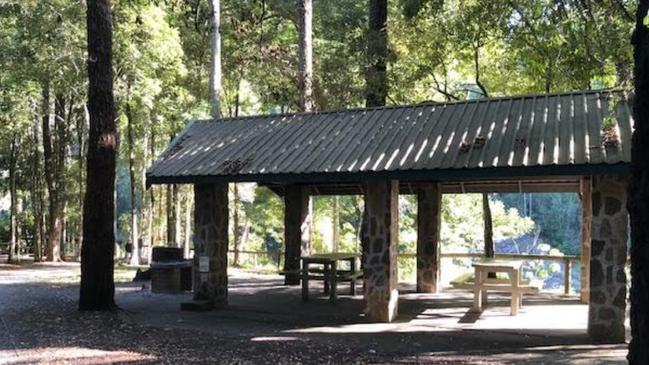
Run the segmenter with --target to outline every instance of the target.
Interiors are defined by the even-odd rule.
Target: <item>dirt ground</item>
[[[484,312],[481,319],[467,317],[470,295],[455,293],[425,297],[404,294],[400,302],[400,318],[393,324],[368,324],[361,317],[362,298],[341,295],[340,303],[333,305],[314,291],[314,299],[307,304],[300,301],[299,288],[283,287],[278,277],[255,275],[231,269],[230,286],[230,305],[227,309],[200,313],[179,311],[179,303],[190,298],[189,294],[177,295],[150,294],[148,283],[117,283],[116,300],[121,309],[111,313],[78,312],[77,305],[79,268],[77,263],[0,265],[0,364],[344,364],[625,364],[626,345],[590,345],[583,327],[584,307],[570,302],[540,297],[526,304],[519,320],[506,315],[506,302],[494,301],[494,308]],[[118,270],[118,278],[127,279],[133,275],[132,270]],[[576,317],[576,326],[567,326],[562,316]],[[523,322],[528,324],[524,330],[513,328]]]

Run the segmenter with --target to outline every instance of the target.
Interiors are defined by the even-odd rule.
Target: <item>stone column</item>
[[[285,229],[285,260],[284,264],[285,280],[285,285],[296,285],[300,284],[300,257],[311,253],[310,231],[311,221],[311,200],[306,189],[299,185],[286,185],[284,198],[285,206],[285,215],[284,219]]]
[[[383,181],[366,183],[365,188],[365,204],[367,215],[367,241],[368,251],[365,258],[364,269],[364,275],[365,287],[364,291],[365,307],[365,315],[369,321],[380,322],[390,322],[397,316],[398,306],[397,249],[398,235],[398,181]]]
[[[590,280],[590,292],[588,334],[595,342],[620,343],[625,342],[625,329],[624,325],[626,304],[626,282],[625,265],[627,257],[627,243],[629,235],[628,224],[628,216],[626,206],[626,189],[627,183],[625,178],[609,176],[600,176],[592,178],[592,232]]]
[[[438,285],[440,265],[440,248],[439,241],[440,237],[441,215],[441,192],[437,183],[433,183],[418,188],[417,194],[417,292],[422,293],[436,293],[438,290]]]
[[[195,205],[194,216],[194,247],[195,251],[193,264],[194,278],[193,288],[194,292],[194,300],[211,302],[216,308],[227,304],[228,294],[227,262],[228,240],[228,184],[196,184],[194,188]]]
[[[591,249],[591,236],[592,214],[592,198],[591,177],[586,177],[581,180],[581,188],[580,186],[582,209],[581,250],[581,258],[580,279],[581,283],[580,298],[581,302],[585,304],[589,303],[590,285],[590,271]]]

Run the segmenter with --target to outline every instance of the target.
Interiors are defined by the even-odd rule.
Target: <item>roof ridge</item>
[[[328,110],[322,111],[300,112],[269,114],[258,114],[214,119],[210,118],[202,119],[194,119],[195,122],[207,123],[210,122],[225,122],[249,119],[272,118],[282,118],[300,116],[331,114],[351,112],[357,112],[395,109],[432,106],[440,106],[479,103],[507,100],[515,100],[532,98],[553,97],[557,97],[571,95],[584,95],[600,93],[610,93],[631,91],[623,88],[607,88],[602,89],[567,91],[539,94],[526,94],[507,96],[501,96],[475,99],[437,102],[433,101],[426,101],[415,104],[409,104],[391,105],[371,107],[360,107]]]

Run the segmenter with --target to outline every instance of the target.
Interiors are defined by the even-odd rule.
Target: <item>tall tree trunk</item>
[[[130,261],[131,265],[140,265],[139,248],[138,221],[136,186],[137,182],[136,178],[135,153],[135,140],[133,128],[134,121],[130,103],[130,93],[131,87],[129,83],[127,86],[127,99],[125,107],[125,112],[128,124],[127,125],[127,137],[129,158],[128,161],[129,165],[130,191],[130,226],[131,224],[130,235],[131,252]]]
[[[155,242],[154,237],[154,233],[153,229],[154,227],[153,222],[155,215],[155,199],[154,188],[152,187],[148,189],[148,198],[146,204],[148,206],[146,214],[146,218],[147,226],[146,224],[147,249],[146,253],[147,257],[147,263],[151,264],[152,253],[152,249]],[[150,139],[151,137],[150,146],[149,144],[150,152],[145,160],[147,161],[155,156],[155,134],[153,128],[151,128]],[[143,173],[142,180],[143,186],[146,186],[146,172],[143,168]],[[145,131],[149,131],[146,128]]]
[[[110,0],[87,0],[87,28],[89,89],[88,93],[90,120],[87,161],[87,187],[84,208],[84,226],[82,250],[79,310],[109,310],[116,307],[114,300],[114,255],[115,247],[114,214],[114,202],[117,135],[115,120],[116,116],[113,97],[112,48],[112,25]]]
[[[630,292],[631,310],[631,331],[632,339],[629,346],[628,360],[631,365],[649,364],[649,161],[647,157],[649,153],[649,29],[645,24],[645,20],[649,11],[649,0],[641,0],[638,6],[636,16],[636,26],[632,42],[634,46],[635,76],[635,92],[633,110],[633,118],[635,122],[635,127],[632,139],[632,147],[631,178],[629,186],[628,203],[631,226],[631,288]]]
[[[175,234],[174,239],[177,248],[182,248],[182,215],[181,202],[182,204],[181,193],[181,185],[174,185],[173,191],[174,197],[174,206],[175,228],[174,230]]]
[[[61,105],[61,115],[57,117],[56,130],[57,134],[56,155],[56,168],[55,175],[57,211],[59,224],[59,258],[63,258],[65,253],[66,233],[66,219],[67,203],[66,194],[67,184],[66,175],[68,163],[68,145],[69,129],[73,116],[73,101],[71,97],[68,98],[68,111],[65,110],[65,100],[61,94],[59,97]]]
[[[220,94],[222,86],[221,83],[221,50],[220,27],[220,0],[210,0],[212,33],[211,34],[211,55],[210,70],[209,91],[211,111],[211,116],[214,118],[220,118]]]
[[[337,253],[339,251],[340,237],[340,203],[339,196],[333,196],[332,215],[332,246],[333,252]]]
[[[177,207],[179,203],[178,200],[178,185],[172,184],[174,185],[167,185],[166,207],[167,217],[167,243],[168,247],[179,247],[178,234],[178,211]]]
[[[15,134],[12,138],[10,145],[9,162],[9,180],[10,202],[10,244],[8,258],[9,263],[13,262],[17,253],[17,243],[18,239],[17,224],[17,207],[18,203],[17,192],[17,180],[16,176],[17,162],[17,137]]]
[[[488,193],[483,193],[482,196],[483,213],[484,229],[484,249],[485,257],[489,258],[493,258],[495,253],[493,238],[493,228],[492,215],[490,206],[489,197]],[[488,278],[496,278],[496,273],[488,272]]]
[[[61,261],[61,236],[62,230],[63,210],[61,189],[64,182],[64,171],[60,171],[64,168],[65,144],[65,128],[66,120],[65,99],[63,95],[57,94],[55,97],[55,127],[57,135],[56,142],[53,136],[51,130],[49,114],[43,118],[43,143],[45,175],[48,190],[49,204],[49,216],[47,234],[46,257],[47,261]]]
[[[191,236],[191,231],[193,223],[192,219],[193,205],[193,195],[189,190],[185,195],[185,215],[184,224],[185,222],[184,231],[184,237],[183,250],[185,258],[190,258]]]
[[[312,0],[297,0],[299,44],[299,63],[298,82],[300,94],[300,111],[305,112],[312,111],[314,104],[312,87],[313,89],[312,44],[312,15],[313,11]]]
[[[84,104],[83,111],[83,117],[77,117],[77,140],[79,151],[78,162],[79,160],[79,167],[77,177],[77,182],[79,190],[78,193],[78,206],[79,212],[83,212],[85,187],[84,172],[86,149],[86,140],[85,136],[89,123],[89,114],[87,104]],[[77,258],[80,259],[83,236],[83,217],[81,214],[77,223],[76,252]]]
[[[42,247],[44,234],[42,229],[44,220],[43,213],[43,198],[41,164],[41,121],[37,118],[35,118],[32,125],[33,140],[32,161],[31,196],[33,207],[34,220],[33,231],[33,240],[34,262],[42,262]]]
[[[494,248],[493,235],[493,228],[492,215],[490,206],[489,197],[488,193],[483,193],[482,196],[483,216],[484,226],[484,249],[485,257],[489,258],[493,258],[495,252]]]
[[[140,262],[142,262],[143,258],[142,256],[147,257],[148,254],[146,253],[145,248],[150,249],[150,230],[147,228],[149,224],[149,213],[150,207],[148,203],[148,194],[150,194],[150,189],[147,190],[146,181],[146,168],[143,167],[140,171],[140,182],[139,182],[141,191],[140,204],[140,215],[139,219],[140,223],[140,240],[138,245],[140,249]],[[143,158],[143,166],[149,166],[149,122],[145,121],[143,128],[142,146]],[[149,263],[147,259],[146,263]]]
[[[234,255],[233,266],[238,267],[240,264],[239,260],[240,260],[241,239],[239,207],[240,203],[238,184],[234,182],[233,187],[233,214],[232,218],[233,226]]]
[[[387,16],[388,10],[388,4],[387,0],[369,0],[369,22],[367,52],[366,85],[366,106],[369,107],[381,106],[385,105],[388,91],[387,74],[388,38]]]

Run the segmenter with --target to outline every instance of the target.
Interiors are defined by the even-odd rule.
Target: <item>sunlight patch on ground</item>
[[[261,336],[259,337],[255,337],[251,338],[251,341],[256,342],[260,342],[279,341],[295,341],[299,339],[297,337],[285,336]]]
[[[601,365],[626,364],[625,358],[627,349],[625,344],[618,345],[585,345],[563,346],[529,347],[510,352],[506,349],[498,349],[503,353],[495,353],[487,355],[482,352],[458,351],[424,353],[403,359],[396,364],[406,364],[424,362],[475,364],[487,365],[494,364],[544,364],[563,363],[575,365]]]
[[[149,355],[134,352],[122,351],[107,351],[94,349],[75,347],[48,347],[46,348],[23,349],[13,350],[0,350],[0,365],[37,364],[76,364],[89,365],[113,363],[140,362],[144,361],[153,363],[157,358]]]

